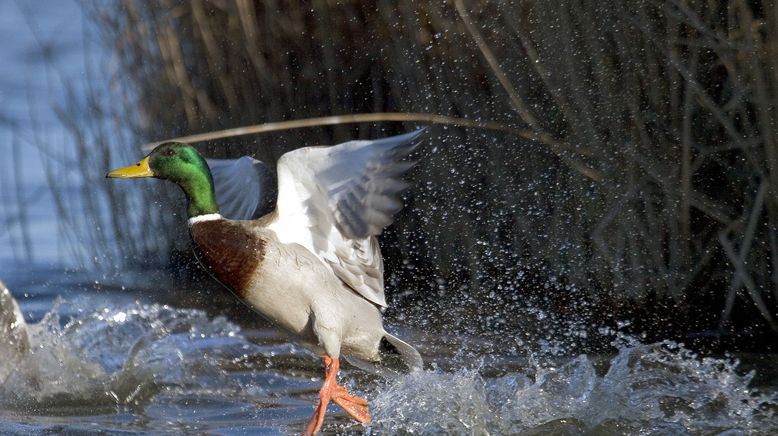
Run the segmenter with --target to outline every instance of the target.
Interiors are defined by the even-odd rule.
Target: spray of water
[[[159,391],[174,388],[194,390],[218,389],[223,393],[241,388],[230,381],[220,364],[257,352],[239,333],[239,328],[222,317],[211,319],[201,311],[177,309],[168,306],[134,304],[128,306],[89,311],[77,308],[78,304],[58,301],[39,323],[27,325],[17,319],[15,323],[22,326],[27,346],[10,349],[0,367],[0,407],[32,413],[69,405],[98,407],[128,404],[141,405],[147,403]],[[65,321],[58,315],[61,311],[78,313],[74,318]]]
[[[482,377],[483,368],[463,369],[453,373],[438,371],[422,371],[379,388],[373,407],[377,418],[374,427],[379,433],[448,434],[531,434],[548,432],[562,434],[589,432],[597,434],[711,434],[729,430],[751,434],[770,434],[778,429],[778,420],[773,412],[778,406],[777,395],[762,393],[750,387],[754,373],[741,374],[736,360],[702,358],[673,341],[644,344],[630,337],[620,336],[615,343],[619,352],[607,362],[605,374],[601,374],[592,358],[583,354],[557,366],[535,363],[521,373],[492,378]]]
[[[89,309],[78,303],[58,302],[40,322],[26,326],[13,298],[5,290],[0,299],[0,344],[5,358],[0,363],[0,408],[26,416],[78,408],[110,414],[127,407],[170,421],[170,409],[153,410],[163,398],[182,415],[176,425],[199,431],[223,427],[227,416],[243,429],[246,422],[260,415],[271,429],[286,425],[292,430],[300,427],[309,413],[318,375],[293,369],[295,360],[315,362],[315,356],[291,345],[259,345],[245,338],[239,327],[221,317],[211,318],[201,311],[135,303],[118,307]],[[740,372],[737,361],[699,356],[679,344],[669,341],[647,344],[628,336],[602,331],[615,337],[615,356],[560,357],[559,344],[547,340],[517,368],[496,372],[491,360],[460,354],[450,358],[445,366],[457,370],[427,369],[395,379],[360,383],[359,387],[370,400],[375,421],[364,430],[369,434],[543,434],[547,433],[648,434],[769,434],[778,431],[778,400],[775,393],[762,393],[751,386],[754,374]],[[328,430],[362,430],[334,410]],[[343,379],[353,379],[354,373],[347,369]]]

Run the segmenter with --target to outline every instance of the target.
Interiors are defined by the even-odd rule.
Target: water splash
[[[434,371],[418,372],[380,388],[373,402],[375,421],[372,428],[381,434],[497,434],[576,433],[587,432],[611,434],[693,434],[731,431],[735,434],[770,434],[778,430],[778,420],[772,411],[778,409],[776,394],[764,394],[750,387],[754,373],[740,374],[737,370],[737,362],[725,359],[701,358],[679,344],[668,341],[651,344],[641,344],[635,340],[621,338],[618,354],[609,361],[605,374],[599,375],[595,363],[584,354],[556,367],[537,364],[523,373],[491,378],[482,378],[480,369],[463,369],[453,373]]]
[[[14,298],[4,284],[0,280],[0,355],[3,356],[4,364],[0,365],[0,380],[4,380],[10,372],[18,363],[21,356],[28,352],[30,347],[28,334],[24,320],[18,305]]]
[[[222,317],[211,319],[202,311],[172,308],[168,306],[136,304],[90,311],[79,308],[79,304],[58,301],[39,323],[23,326],[30,345],[18,349],[0,364],[0,406],[7,410],[12,409],[33,413],[55,407],[89,405],[93,407],[123,405],[142,405],[163,389],[177,388],[195,390],[217,389],[221,392],[240,389],[221,367],[221,363],[243,358],[259,350],[239,334],[240,329]],[[62,312],[78,313],[72,319],[64,321],[59,317]]]
[[[0,295],[0,409],[9,422],[0,424],[2,432],[13,428],[16,415],[26,422],[40,415],[42,428],[48,428],[51,416],[60,415],[73,425],[97,419],[108,428],[202,431],[245,431],[247,423],[259,424],[263,430],[283,428],[298,432],[310,413],[321,373],[314,356],[275,337],[270,344],[258,345],[245,338],[239,327],[222,317],[211,318],[201,311],[135,303],[105,308],[90,308],[85,301],[58,302],[39,323],[26,325],[13,298],[5,290]],[[540,341],[540,350],[523,361],[515,356],[494,355],[463,368],[463,362],[474,362],[471,344],[467,353],[431,358],[459,371],[425,370],[390,381],[365,380],[355,387],[370,399],[375,422],[364,430],[370,434],[544,434],[548,433],[661,434],[773,434],[778,432],[778,394],[760,392],[751,386],[755,374],[739,370],[737,361],[702,357],[673,342],[645,344],[634,338],[619,336],[613,346],[619,351],[613,356],[562,357],[565,346],[550,340]],[[363,430],[334,407],[325,429],[353,432]],[[347,368],[342,376],[344,383],[354,383],[356,374]]]

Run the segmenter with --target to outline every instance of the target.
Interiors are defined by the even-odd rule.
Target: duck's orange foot
[[[369,414],[367,401],[363,398],[352,395],[346,391],[345,387],[337,385],[336,380],[339,369],[339,359],[333,359],[327,356],[322,356],[326,369],[326,374],[324,382],[319,394],[319,401],[303,435],[313,435],[319,432],[323,424],[327,406],[330,401],[334,402],[344,409],[351,417],[363,424],[370,422],[371,418]]]
[[[331,399],[342,408],[353,418],[363,424],[371,422],[371,417],[368,410],[368,402],[363,398],[351,394],[346,391],[345,387],[340,386],[336,386]]]

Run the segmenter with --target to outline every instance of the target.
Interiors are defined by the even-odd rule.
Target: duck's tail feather
[[[380,361],[373,362],[349,356],[345,356],[346,360],[353,365],[365,371],[385,377],[389,377],[422,369],[423,365],[422,358],[416,349],[410,345],[389,333],[385,333],[379,345]]]
[[[386,333],[381,342],[381,346],[382,358],[386,360],[392,360],[393,357],[398,356],[403,365],[406,367],[408,372],[412,372],[423,369],[423,361],[421,356],[417,350],[412,346],[398,338],[390,334]]]

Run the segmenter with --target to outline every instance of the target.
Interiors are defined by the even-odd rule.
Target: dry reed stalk
[[[432,114],[408,113],[371,113],[343,115],[267,123],[184,136],[145,144],[140,148],[146,152],[165,142],[174,141],[194,143],[287,130],[326,126],[339,126],[345,124],[385,122],[414,122],[491,130],[507,133],[522,138],[549,145],[554,152],[559,155],[561,159],[581,174],[593,180],[599,181],[603,178],[598,172],[584,164],[567,156],[570,152],[571,148],[565,144],[549,137],[539,136],[533,131],[513,128],[501,123],[486,121],[477,121],[461,118]],[[574,150],[578,153],[586,150]]]
[[[537,136],[533,131],[514,128],[501,123],[488,121],[476,121],[467,119],[434,114],[408,113],[369,113],[367,114],[360,114],[338,115],[305,119],[273,122],[190,135],[148,143],[141,146],[142,150],[149,151],[164,142],[173,141],[196,143],[236,137],[281,131],[325,126],[362,123],[395,122],[423,123],[492,130],[510,134],[521,138],[528,139],[556,147],[564,148],[565,144],[558,142],[546,142]]]
[[[736,257],[737,264],[743,269],[746,260],[751,251],[752,243],[756,234],[757,228],[764,204],[765,197],[768,190],[768,183],[763,181],[760,185],[755,198],[753,207],[749,216],[743,239],[740,244],[740,250]],[[729,288],[724,308],[722,312],[721,323],[723,324],[729,321],[734,306],[735,298],[742,286],[745,277],[740,270],[736,270],[730,282]],[[720,241],[726,241],[727,246],[725,249],[732,262],[733,251],[726,234],[732,229],[728,228],[719,235]],[[770,313],[763,302],[757,303],[760,307],[760,311]]]
[[[13,189],[16,202],[16,221],[19,229],[21,244],[21,254],[20,258],[28,262],[32,260],[34,256],[28,224],[28,216],[27,205],[31,202],[32,198],[28,198],[25,192],[22,181],[23,171],[24,167],[21,158],[19,139],[15,135],[11,143],[13,170],[12,169],[14,184]]]

